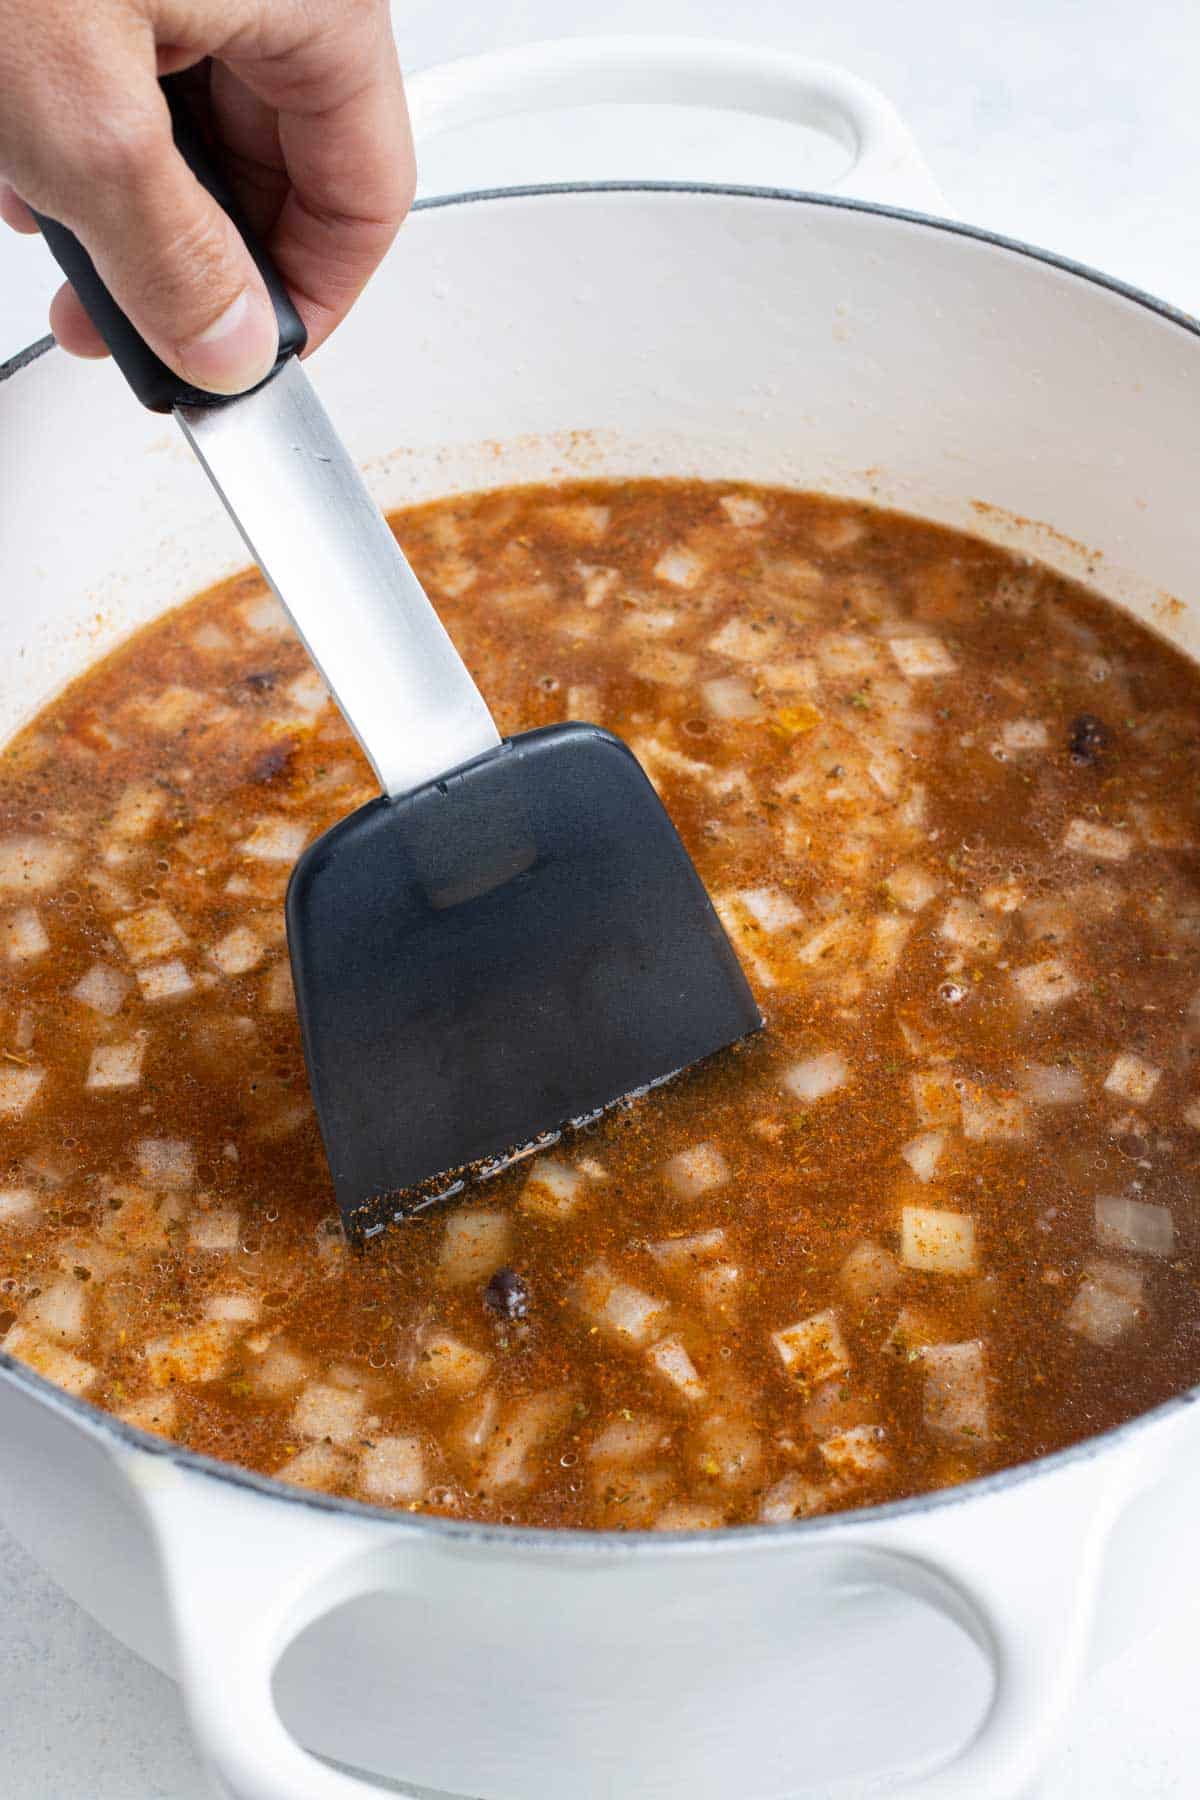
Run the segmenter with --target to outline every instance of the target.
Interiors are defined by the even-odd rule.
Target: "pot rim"
[[[919,1516],[930,1511],[996,1495],[1026,1481],[1100,1455],[1155,1422],[1166,1420],[1200,1400],[1198,1384],[1119,1424],[1052,1453],[943,1489],[932,1490],[889,1503],[781,1523],[671,1532],[642,1530],[626,1532],[508,1525],[402,1511],[303,1488],[198,1452],[127,1424],[95,1404],[66,1392],[0,1349],[0,1382],[16,1386],[120,1453],[151,1455],[201,1476],[318,1513],[376,1521],[404,1535],[508,1551],[553,1552],[561,1556],[625,1558],[654,1549],[664,1553],[733,1553],[744,1549],[765,1550],[803,1534],[807,1538]],[[1087,264],[980,227],[903,208],[823,193],[743,184],[619,180],[522,185],[466,191],[416,200],[413,212],[427,212],[499,200],[536,199],[585,194],[662,193],[777,201],[877,216],[942,232],[1005,251],[1082,280],[1137,305],[1195,337],[1200,337],[1199,319]],[[48,334],[0,364],[1,385],[58,347]]]

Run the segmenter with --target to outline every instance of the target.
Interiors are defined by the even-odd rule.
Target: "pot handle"
[[[1127,1448],[1084,1457],[1058,1470],[1019,1478],[988,1497],[966,1498],[867,1534],[864,1543],[883,1557],[874,1578],[934,1605],[973,1638],[992,1663],[993,1691],[987,1712],[972,1737],[951,1760],[922,1775],[879,1787],[884,1800],[1017,1800],[1041,1770],[1076,1693],[1085,1668],[1090,1629],[1110,1530],[1144,1476]]]
[[[875,88],[840,68],[784,51],[739,42],[681,36],[627,35],[552,40],[440,64],[406,78],[416,140],[497,118],[567,106],[636,102],[716,107],[809,127],[833,137],[853,155],[852,164],[834,188],[848,196],[917,210],[942,212],[945,203],[906,125],[890,102]]]
[[[173,1627],[176,1672],[200,1755],[224,1800],[419,1800],[418,1796],[339,1770],[304,1749],[284,1726],[275,1704],[271,1680],[281,1654],[306,1625],[346,1600],[404,1583],[405,1550],[401,1533],[388,1536],[377,1525],[342,1512],[324,1516],[319,1532],[305,1504],[281,1505],[278,1499],[189,1471],[162,1458],[142,1456],[129,1468],[155,1539]]]

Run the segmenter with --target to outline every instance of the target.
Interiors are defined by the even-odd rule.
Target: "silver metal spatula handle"
[[[480,695],[296,359],[306,335],[283,281],[249,228],[189,111],[182,90],[170,79],[163,82],[179,151],[196,176],[233,218],[262,274],[279,323],[280,353],[276,371],[255,393],[230,399],[189,388],[146,344],[103,284],[84,246],[58,222],[42,218],[43,235],[141,402],[155,411],[174,412],[265,576],[289,613],[389,796],[402,794],[497,746],[500,737]]]
[[[297,360],[293,356],[264,387],[223,407],[182,406],[175,409],[182,428],[277,596],[283,602],[389,796],[406,792],[495,747],[501,741],[486,705]]]

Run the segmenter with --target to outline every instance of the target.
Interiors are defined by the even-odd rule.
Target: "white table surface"
[[[905,114],[955,214],[1104,268],[1185,308],[1200,310],[1200,107],[1200,9],[1190,0],[1010,0],[972,7],[948,0],[859,0],[829,8],[803,7],[794,0],[742,0],[734,8],[704,0],[512,0],[507,5],[413,0],[394,9],[408,66],[556,35],[654,31],[751,38],[844,64],[881,87]],[[124,1651],[62,1595],[0,1528],[0,1795],[17,1800],[199,1800],[208,1795],[172,1684]],[[1155,1632],[1092,1678],[1071,1732],[1037,1793],[1041,1800],[1185,1800],[1200,1790],[1200,1711],[1194,1702],[1200,1638],[1200,1595],[1190,1571],[1161,1587]],[[733,124],[714,135],[712,122],[632,135],[623,117],[619,147],[606,145],[602,120],[594,118],[551,159],[549,130],[490,133],[481,163],[489,182],[583,175],[694,176],[805,185],[805,152],[774,135],[752,141]],[[0,361],[41,333],[54,278],[40,245],[5,236],[0,242]],[[470,145],[453,145],[428,158],[431,177],[471,164]]]

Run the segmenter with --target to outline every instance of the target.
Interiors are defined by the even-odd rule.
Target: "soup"
[[[136,1426],[289,1481],[392,1506],[538,1525],[671,1529],[779,1521],[943,1487],[1071,1443],[1200,1381],[1200,1247],[1192,1191],[1200,1141],[1200,837],[1200,673],[1145,630],[1049,570],[908,517],[795,492],[651,481],[495,492],[407,511],[394,525],[504,731],[582,718],[626,737],[663,796],[734,940],[767,1018],[765,1032],[359,1252],[344,1241],[309,1100],[288,971],[282,897],[300,849],[376,791],[348,730],[257,573],[244,574],[160,619],[89,671],[10,745],[0,766],[0,1331],[5,1351]]]

